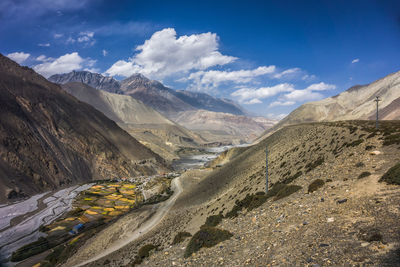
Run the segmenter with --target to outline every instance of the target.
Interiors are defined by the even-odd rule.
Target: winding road
[[[150,217],[148,221],[145,222],[132,233],[128,238],[120,239],[114,243],[108,248],[104,250],[98,254],[94,257],[90,259],[80,263],[75,266],[82,266],[90,263],[100,259],[122,248],[137,239],[151,230],[162,221],[162,220],[172,207],[178,197],[183,191],[180,180],[179,181],[180,177],[174,178],[171,183],[171,187],[174,193],[167,201],[160,203],[157,210],[154,215]]]

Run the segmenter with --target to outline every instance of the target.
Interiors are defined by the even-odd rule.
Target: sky
[[[366,84],[400,70],[400,1],[349,1],[295,1],[216,1],[150,1],[62,0],[1,0],[0,5],[0,52],[19,63],[30,67],[46,77],[75,70],[89,70],[121,80],[135,73],[141,73],[149,78],[161,81],[169,88],[202,92],[215,96],[235,100],[252,113],[273,118],[281,118],[302,104],[335,95],[356,84]]]

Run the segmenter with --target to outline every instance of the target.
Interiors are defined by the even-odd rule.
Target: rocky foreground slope
[[[156,173],[167,169],[162,158],[141,144],[104,115],[89,105],[80,101],[64,91],[57,85],[50,82],[27,67],[22,67],[0,54],[0,203],[10,199],[27,196],[43,191],[81,182],[86,182],[95,179],[107,179],[128,176],[137,176]]]
[[[181,178],[185,191],[177,201],[173,211],[163,220],[161,225],[139,240],[88,266],[129,266],[138,261],[138,250],[143,266],[372,266],[398,266],[400,243],[400,192],[399,179],[400,165],[391,180],[395,185],[380,181],[381,177],[392,167],[400,162],[400,121],[382,122],[381,130],[375,131],[373,122],[363,121],[300,124],[283,128],[257,144],[247,148],[237,148],[235,153],[225,153],[230,159],[226,164],[211,170],[192,171]],[[269,148],[269,168],[270,186],[268,195],[262,193],[265,189],[265,146]],[[96,244],[88,241],[82,250],[96,251]],[[113,232],[112,226],[107,229],[109,234]]]

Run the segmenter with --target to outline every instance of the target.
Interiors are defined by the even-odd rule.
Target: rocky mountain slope
[[[272,127],[276,122],[276,121],[258,117],[259,118],[253,118],[245,116],[229,114],[230,113],[215,112],[204,110],[193,110],[178,113],[170,118],[177,122],[177,123],[184,126],[189,129],[199,133],[210,141],[223,141],[236,143],[245,142],[251,142],[267,129]]]
[[[174,90],[164,86],[163,84],[155,80],[151,80],[140,74],[135,74],[119,82],[111,77],[106,77],[100,74],[83,71],[74,71],[69,73],[52,75],[48,80],[60,84],[64,84],[70,82],[81,82],[89,85],[94,88],[114,93],[129,95],[141,101],[145,104],[164,114],[174,113],[187,110],[202,109],[218,112],[223,112],[241,115],[246,113],[239,105],[230,100],[226,99],[215,98],[207,94],[201,93],[197,93],[179,90]]]
[[[130,96],[142,102],[172,120],[179,119],[178,123],[192,130],[201,131],[208,142],[223,142],[232,143],[228,140],[234,138],[236,142],[250,142],[263,131],[276,122],[260,117],[257,118],[245,117],[247,113],[241,106],[230,100],[226,99],[216,98],[204,93],[198,93],[194,92],[170,89],[157,81],[151,80],[140,74],[135,74],[118,83],[120,84],[118,93]],[[109,91],[104,83],[101,87],[95,85],[101,84],[101,81],[107,78],[99,74],[93,74],[89,75],[88,72],[79,72],[75,71],[67,74],[53,75],[49,80],[59,83],[66,83],[70,81],[79,81],[90,85],[95,88]],[[243,129],[238,123],[234,124],[235,119],[237,122],[246,120],[247,129]],[[210,120],[201,119],[201,124],[196,124],[200,119],[208,116]],[[223,125],[229,122],[230,126],[223,128]],[[88,77],[92,79],[85,79],[81,77]]]
[[[236,153],[224,153],[231,159],[222,166],[213,169],[188,172],[180,179],[185,192],[178,199],[174,209],[159,226],[139,240],[89,265],[127,266],[136,261],[139,248],[151,243],[158,248],[143,259],[143,266],[207,266],[216,264],[225,266],[399,266],[400,226],[398,222],[400,198],[400,186],[378,181],[388,170],[400,162],[399,122],[382,122],[380,131],[375,131],[373,122],[361,121],[301,124],[282,128],[256,145],[236,149]],[[269,192],[266,196],[262,193],[265,189],[265,146],[269,147]],[[96,251],[96,242],[87,242],[81,251]],[[228,231],[231,235],[224,241],[217,241],[224,232],[217,231],[214,227]],[[107,227],[106,233],[116,235],[120,225]],[[195,243],[206,246],[196,250],[189,250]],[[178,232],[182,238],[175,242]]]
[[[176,151],[182,147],[196,147],[205,141],[201,137],[166,118],[155,110],[130,96],[110,93],[105,91],[95,89],[83,83],[71,82],[62,85],[62,88],[80,100],[89,104],[106,115],[109,118],[115,121],[121,127],[142,143],[167,160],[170,161],[178,158]]]
[[[138,176],[166,170],[164,160],[144,146],[123,130],[114,122],[86,103],[81,102],[29,68],[21,66],[0,54],[0,202],[4,202],[8,199],[34,194],[43,191],[81,182],[85,182],[95,179],[107,179],[126,176]]]
[[[73,72],[62,74],[55,74],[48,78],[49,81],[59,84],[64,84],[70,82],[79,82],[84,83],[92,87],[97,89],[102,90],[113,93],[123,93],[120,89],[120,83],[112,77],[107,77],[100,74],[94,73],[87,71],[71,71]]]
[[[400,71],[398,71],[367,85],[361,85],[354,86],[336,96],[330,97],[319,101],[306,103],[293,111],[286,117],[279,122],[274,128],[267,131],[276,130],[283,126],[306,122],[323,121],[329,121],[367,119],[375,119],[376,109],[376,103],[373,101],[377,95],[383,100],[378,103],[381,111],[380,119],[385,120],[391,120],[400,119]]]

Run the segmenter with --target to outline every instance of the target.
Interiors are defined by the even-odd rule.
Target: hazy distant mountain
[[[239,105],[233,101],[228,99],[220,98],[216,98],[204,93],[202,93],[180,90],[175,91],[175,96],[194,107],[198,109],[202,109],[217,112],[221,112],[233,114],[238,115],[245,115],[247,112]]]
[[[97,179],[107,179],[126,176],[136,176],[150,174],[166,170],[163,159],[141,144],[102,113],[87,104],[80,101],[29,68],[20,66],[16,63],[0,54],[0,203],[7,199],[32,194],[66,185]]]
[[[62,74],[55,74],[48,78],[49,81],[60,84],[64,84],[70,82],[81,82],[86,84],[94,88],[101,90],[107,91],[113,93],[121,93],[120,89],[120,85],[118,81],[111,77],[106,77],[100,74],[94,73],[87,71],[71,71],[73,72]]]
[[[70,82],[82,82],[94,88],[113,93],[129,95],[149,106],[166,115],[183,111],[201,109],[212,111],[229,113],[239,115],[243,115],[246,113],[242,107],[230,100],[224,99],[216,98],[204,93],[200,93],[178,90],[177,91],[164,86],[163,84],[155,80],[151,80],[140,74],[135,74],[120,82],[110,77],[106,77],[100,74],[83,71],[74,71],[64,74],[57,74],[50,77],[49,80],[59,84],[64,84]]]
[[[177,112],[182,111],[195,109],[194,107],[179,98],[175,95],[175,91],[166,87],[161,83],[157,81],[147,79],[147,78],[140,74],[135,74],[121,82],[121,89],[125,95],[129,95],[141,101],[145,104],[166,115]]]
[[[91,105],[119,124],[120,126],[138,140],[166,159],[169,160],[179,158],[175,152],[181,147],[197,147],[199,143],[206,142],[202,138],[181,126],[171,121],[155,110],[130,96],[126,95],[115,94],[95,89],[83,83],[72,82],[62,85],[62,88],[82,101]]]
[[[203,136],[210,139],[215,138],[215,141],[220,140],[231,140],[236,139],[236,142],[251,142],[266,130],[272,127],[277,121],[267,119],[261,117],[253,118],[245,116],[226,113],[203,110],[192,110],[178,113],[171,119],[191,130],[198,132]]]
[[[380,119],[385,120],[396,120],[400,119],[400,71],[389,75],[370,84],[354,86],[343,92],[338,95],[314,102],[304,104],[290,113],[290,114],[279,122],[274,128],[274,130],[286,125],[295,124],[306,122],[330,121],[347,120],[364,120],[375,119],[376,109],[376,102],[373,101],[377,95],[383,100],[379,102],[380,112]]]

